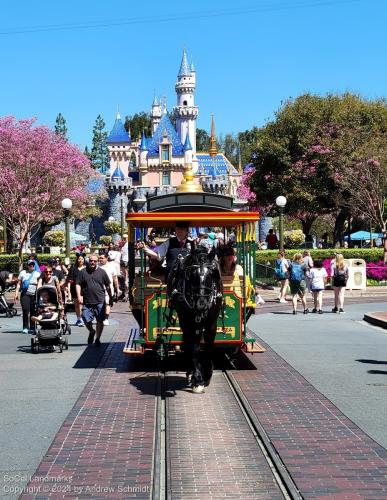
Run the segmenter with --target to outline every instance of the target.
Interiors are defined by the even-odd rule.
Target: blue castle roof
[[[189,137],[189,134],[187,133],[185,141],[183,148],[184,151],[192,150],[192,148]]]
[[[179,72],[178,77],[189,76],[190,76],[191,72],[190,67],[188,61],[186,50],[184,48],[183,53],[182,60]]]
[[[239,175],[235,168],[223,154],[219,153],[214,157],[211,156],[207,153],[198,153],[196,154],[198,161],[198,174],[202,174],[210,176],[215,177],[222,175],[227,175],[230,170],[230,175]]]
[[[121,180],[125,180],[125,177],[119,165],[117,163],[117,166],[111,177],[112,180],[116,180],[114,179]]]
[[[130,143],[131,139],[122,122],[120,115],[117,112],[117,115],[113,128],[110,133],[107,139],[107,143]]]
[[[140,151],[146,151],[148,149],[147,144],[147,142],[144,131],[143,130],[142,135],[140,147]]]
[[[184,156],[183,146],[180,139],[167,114],[165,114],[162,118],[152,138],[147,141],[148,156],[159,157],[159,144],[163,141],[164,133],[166,132],[168,138],[172,145],[172,156]]]

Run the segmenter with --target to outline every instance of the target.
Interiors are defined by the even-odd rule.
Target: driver
[[[153,250],[148,247],[144,242],[140,242],[136,245],[138,249],[143,248],[145,253],[149,256],[161,261],[165,258],[166,260],[166,282],[167,280],[168,274],[173,265],[174,262],[179,255],[185,256],[190,252],[194,245],[194,241],[188,237],[189,229],[189,224],[186,222],[177,222],[175,228],[176,235],[170,237],[159,246]]]

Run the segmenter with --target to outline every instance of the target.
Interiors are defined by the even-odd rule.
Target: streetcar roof
[[[252,212],[218,211],[214,212],[196,211],[184,211],[174,212],[150,212],[128,213],[126,219],[128,223],[136,227],[175,227],[177,222],[186,222],[190,226],[196,227],[217,226],[236,226],[243,223],[247,223],[256,222],[260,217],[259,212]]]

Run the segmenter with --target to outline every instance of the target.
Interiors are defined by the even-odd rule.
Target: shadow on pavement
[[[374,374],[387,375],[387,371],[379,370],[368,370],[367,373],[372,374]]]
[[[370,359],[357,359],[356,361],[358,362],[370,364],[386,364],[387,366],[387,361],[374,360]]]

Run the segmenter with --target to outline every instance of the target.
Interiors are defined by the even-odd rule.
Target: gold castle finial
[[[216,135],[215,130],[214,115],[212,115],[211,134],[210,138],[210,142],[209,153],[211,157],[215,157],[217,154],[218,153],[217,148]]]
[[[183,179],[180,185],[176,189],[177,192],[184,192],[189,193],[196,192],[203,192],[201,185],[193,181],[195,176],[192,167],[192,163],[188,163],[184,168]]]

